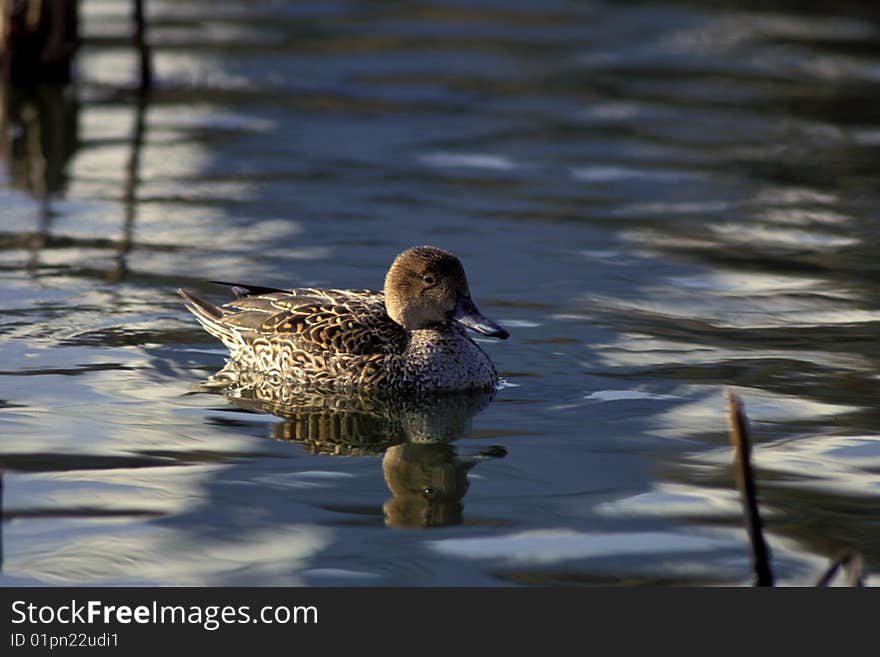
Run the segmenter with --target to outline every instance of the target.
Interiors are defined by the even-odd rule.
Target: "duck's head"
[[[391,318],[407,330],[419,330],[447,320],[454,320],[483,335],[507,339],[509,332],[493,321],[483,316],[472,301],[464,269],[457,257],[449,252],[432,246],[419,246],[407,250],[398,255],[386,275],[384,287],[386,311]]]

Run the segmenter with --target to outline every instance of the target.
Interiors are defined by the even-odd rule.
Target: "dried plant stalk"
[[[828,586],[840,568],[843,567],[846,577],[848,585],[854,587],[860,587],[864,586],[863,570],[863,559],[859,553],[851,551],[846,551],[838,556],[831,564],[824,574],[816,582],[816,587],[824,587]]]
[[[728,390],[727,397],[729,436],[735,451],[734,465],[737,483],[742,500],[746,530],[749,536],[751,546],[752,560],[756,586],[772,586],[774,579],[770,564],[769,550],[763,535],[762,524],[758,508],[757,494],[751,462],[751,445],[749,435],[748,423],[741,400]]]

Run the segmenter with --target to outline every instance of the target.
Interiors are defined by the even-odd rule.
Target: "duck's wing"
[[[383,293],[369,290],[335,290],[308,288],[300,288],[261,294],[245,294],[219,308],[211,305],[206,318],[191,294],[187,298],[195,308],[191,308],[203,324],[207,321],[215,326],[213,331],[206,325],[209,331],[217,335],[218,324],[223,326],[221,331],[234,334],[233,339],[282,338],[293,342],[297,348],[355,355],[365,355],[381,353],[399,353],[405,346],[406,338],[405,331],[386,315]]]

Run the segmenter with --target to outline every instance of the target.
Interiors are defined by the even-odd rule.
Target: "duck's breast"
[[[402,358],[403,380],[411,382],[414,387],[426,390],[457,390],[481,388],[490,388],[497,383],[497,372],[489,357],[463,330],[453,325],[442,330],[430,329],[411,331],[409,344]]]

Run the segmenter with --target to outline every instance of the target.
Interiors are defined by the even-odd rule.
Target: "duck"
[[[242,372],[253,372],[285,385],[323,388],[425,393],[496,388],[499,378],[493,362],[468,332],[506,340],[510,332],[481,313],[472,299],[464,268],[457,255],[435,246],[414,246],[397,255],[386,274],[383,290],[308,288],[282,289],[212,281],[230,287],[235,298],[221,306],[213,305],[180,288],[178,292],[201,326],[230,350],[230,365]]]

